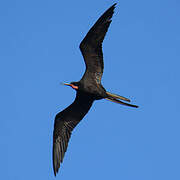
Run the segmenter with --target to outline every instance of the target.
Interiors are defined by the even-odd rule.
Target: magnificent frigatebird
[[[87,113],[95,100],[106,99],[120,104],[129,106],[137,108],[138,106],[126,103],[120,100],[131,102],[128,98],[107,92],[101,83],[101,79],[103,72],[104,67],[103,62],[102,43],[109,27],[116,3],[110,7],[97,21],[89,31],[85,37],[80,44],[80,48],[86,65],[86,69],[84,74],[80,81],[76,82],[66,83],[63,84],[71,87],[76,90],[76,97],[73,103],[65,109],[56,115],[55,119],[53,137],[53,167],[55,176],[59,169],[64,157],[72,131],[75,127],[83,118]]]

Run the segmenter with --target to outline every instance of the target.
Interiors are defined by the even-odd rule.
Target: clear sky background
[[[139,0],[120,0],[116,7],[112,22],[103,45],[105,69],[102,82],[107,90],[130,98],[134,104],[140,105],[139,110],[127,107],[104,100],[96,101],[88,114],[73,132],[62,166],[56,178],[63,180],[72,179],[85,180],[100,179],[107,180],[111,179],[126,180],[180,180],[180,109],[179,105],[180,95],[180,0],[153,0],[149,1]],[[85,69],[84,62],[78,47],[82,39],[101,14],[115,2],[110,0],[77,0],[73,1],[47,0],[33,0],[29,1],[19,0],[0,1],[0,97],[1,120],[0,133],[0,179],[17,180],[24,180],[41,179],[46,180],[55,179],[52,167],[52,137],[55,114],[65,108],[74,100],[75,92],[71,88],[61,86],[60,82],[79,81]]]

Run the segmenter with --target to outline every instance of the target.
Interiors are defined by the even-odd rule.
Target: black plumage
[[[94,100],[105,99],[118,103],[129,106],[134,107],[138,107],[138,106],[126,103],[120,100],[122,100],[130,102],[130,100],[122,96],[121,96],[107,92],[101,83],[101,79],[103,72],[104,66],[103,62],[102,43],[109,27],[116,3],[110,7],[97,21],[89,31],[83,40],[80,44],[80,49],[84,58],[86,66],[86,70],[82,78],[79,82],[71,82],[70,84],[64,83],[69,86],[76,90],[76,97],[73,103],[65,109],[56,115],[55,120],[53,136],[53,164],[54,174],[56,175],[60,167],[60,165],[63,161],[64,155],[67,149],[68,144],[72,131],[75,127],[83,118],[87,113],[93,104]]]

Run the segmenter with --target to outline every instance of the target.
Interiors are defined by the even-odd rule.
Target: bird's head
[[[63,83],[63,85],[69,86],[76,90],[78,90],[80,86],[80,83],[78,82],[72,82],[70,83]]]

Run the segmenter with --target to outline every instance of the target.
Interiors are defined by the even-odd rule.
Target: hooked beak
[[[79,87],[69,83],[62,83],[60,84],[68,86],[72,87],[72,88],[77,90],[78,88]]]
[[[70,83],[61,83],[61,85],[72,86]]]

